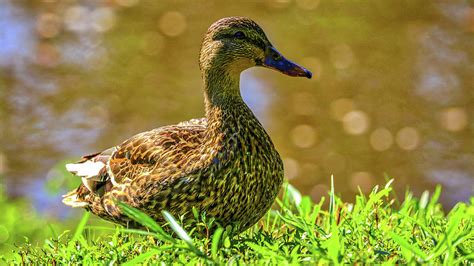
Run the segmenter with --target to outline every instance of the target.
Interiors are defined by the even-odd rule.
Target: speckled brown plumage
[[[84,156],[82,160],[75,164],[68,165],[68,170],[82,177],[83,183],[75,190],[65,195],[64,202],[72,207],[82,207],[103,218],[122,224],[127,224],[129,220],[116,205],[116,201],[121,201],[143,211],[158,221],[162,221],[161,211],[166,210],[176,216],[190,216],[193,207],[213,217],[224,226],[235,222],[239,223],[242,230],[256,223],[271,206],[281,186],[283,178],[283,165],[280,157],[267,133],[240,96],[239,81],[240,72],[252,66],[259,65],[275,69],[292,76],[311,76],[310,72],[288,61],[274,49],[259,26],[254,22],[246,18],[233,17],[219,20],[210,27],[203,41],[200,57],[200,66],[204,83],[206,117],[159,128],[135,135],[117,146],[100,153]]]

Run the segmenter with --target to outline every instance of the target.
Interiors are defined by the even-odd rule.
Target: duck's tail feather
[[[64,195],[63,196],[63,203],[72,207],[82,207],[82,208],[90,206],[97,197],[103,195],[106,189],[110,189],[110,186],[105,185],[111,182],[107,182],[109,179],[106,166],[111,155],[116,149],[115,147],[98,153],[83,156],[81,160],[76,163],[65,164],[67,171],[81,178],[83,183],[76,189]]]
[[[89,202],[85,201],[79,197],[78,193],[76,192],[80,189],[78,188],[64,195],[63,194],[63,198],[62,202],[66,205],[73,207],[79,207],[83,208],[88,206],[89,204]]]
[[[79,207],[84,208],[90,205],[90,201],[89,197],[90,195],[90,191],[86,188],[84,184],[80,184],[78,188],[75,189],[64,195],[63,194],[63,198],[62,202],[67,205],[73,207]]]

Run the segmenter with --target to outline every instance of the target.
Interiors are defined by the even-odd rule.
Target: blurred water
[[[239,15],[251,17],[263,27],[274,44],[285,56],[309,68],[316,76],[311,80],[291,78],[269,70],[253,69],[242,74],[242,95],[268,131],[284,160],[287,178],[299,189],[317,200],[327,192],[331,173],[335,175],[336,188],[346,200],[352,200],[359,187],[366,193],[375,185],[385,183],[385,174],[396,179],[395,186],[401,194],[408,186],[418,194],[440,182],[446,188],[441,201],[448,207],[459,201],[467,200],[474,190],[474,63],[474,7],[467,1],[342,1],[292,0],[243,1],[238,6],[221,1],[158,1],[118,0],[88,1],[14,1],[2,0],[0,7],[0,172],[11,196],[30,196],[44,212],[60,208],[58,194],[43,188],[45,181],[61,184],[79,182],[78,180],[65,181],[58,169],[58,162],[107,148],[138,132],[204,115],[200,76],[197,61],[202,36],[211,23],[221,17]]]

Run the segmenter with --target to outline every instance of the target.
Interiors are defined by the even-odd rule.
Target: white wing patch
[[[82,183],[83,183],[89,191],[93,191],[97,180],[98,182],[98,176],[101,169],[105,166],[105,164],[101,162],[97,162],[85,161],[87,162],[80,163],[76,163],[66,164],[66,170],[82,178]]]
[[[66,170],[78,176],[85,178],[91,178],[96,177],[99,175],[99,171],[105,166],[105,164],[101,162],[97,162],[85,161],[87,162],[80,163],[76,163],[66,164]]]

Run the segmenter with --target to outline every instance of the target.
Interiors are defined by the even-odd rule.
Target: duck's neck
[[[217,69],[209,71],[204,74],[204,90],[206,110],[206,117],[208,121],[208,130],[217,133],[236,126],[235,124],[244,119],[255,119],[254,115],[242,99],[239,86],[240,74],[233,74]]]

